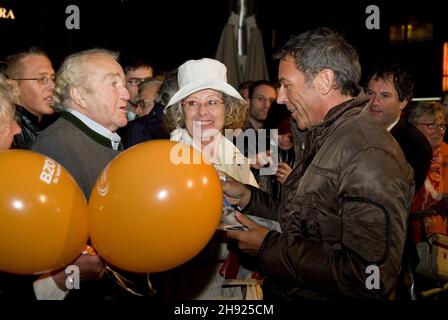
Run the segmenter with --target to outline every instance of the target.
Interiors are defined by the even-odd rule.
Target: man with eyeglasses
[[[169,134],[164,129],[162,124],[163,120],[163,107],[160,103],[156,103],[156,99],[162,86],[162,81],[155,79],[157,78],[152,78],[140,84],[137,105],[135,111],[138,116],[134,121],[130,121],[126,127],[121,128],[117,131],[122,139],[124,147],[128,148],[134,145],[145,141],[149,141],[155,139],[169,139]]]
[[[407,160],[414,170],[414,178],[416,185],[416,192],[422,187],[432,158],[432,150],[426,138],[421,134],[417,128],[400,116],[401,112],[412,100],[414,83],[409,71],[397,64],[380,65],[372,72],[368,78],[366,88],[366,92],[370,99],[369,105],[367,110],[375,119],[382,123],[398,142],[405,155]]]
[[[125,67],[124,70],[126,78],[126,87],[130,94],[130,99],[128,105],[128,111],[127,116],[129,121],[134,120],[137,116],[134,109],[137,107],[139,85],[143,82],[153,77],[153,69],[151,65],[144,61],[140,60],[130,61]]]
[[[50,60],[45,52],[37,48],[33,47],[29,49],[6,57],[6,64],[5,75],[9,78],[15,89],[14,103],[16,104],[16,116],[22,130],[21,134],[15,136],[13,146],[13,148],[22,149],[30,149],[32,143],[40,133],[44,129],[56,119],[58,115],[54,113],[52,106],[53,100],[53,93],[55,85],[55,73]]]

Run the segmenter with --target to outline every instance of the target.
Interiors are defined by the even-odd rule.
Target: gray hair
[[[424,117],[427,116],[432,119],[435,119],[439,115],[441,115],[445,121],[445,116],[444,109],[442,104],[438,102],[411,102],[404,110],[405,117],[407,121],[416,126],[419,121]]]
[[[71,106],[70,88],[77,87],[85,87],[89,75],[86,66],[92,57],[97,56],[105,56],[111,58],[116,61],[118,61],[118,53],[103,49],[91,49],[72,54],[67,57],[62,64],[57,73],[54,97],[54,103],[53,108],[57,111],[63,111]]]
[[[359,90],[358,86],[361,76],[361,68],[358,55],[354,47],[347,42],[344,38],[335,31],[327,28],[318,28],[318,29],[307,31],[297,36],[293,36],[275,56],[278,59],[284,59],[288,56],[293,56],[297,69],[305,74],[305,79],[309,84],[318,73],[324,69],[331,69],[335,75],[336,87],[342,94],[346,94],[354,96]]]
[[[178,79],[178,71],[179,70],[175,69],[174,70],[166,74],[165,78],[157,96],[155,100],[155,102],[165,106],[167,105],[173,95],[179,90]]]

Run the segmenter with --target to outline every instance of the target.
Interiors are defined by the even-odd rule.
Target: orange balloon
[[[189,260],[201,251],[212,237],[219,223],[222,209],[222,192],[219,177],[213,166],[202,161],[200,153],[186,145],[165,140],[153,140],[130,148],[115,158],[103,172],[96,184],[89,200],[89,229],[92,242],[99,255],[111,264],[126,271],[146,273],[161,272],[175,267]],[[183,153],[184,158],[180,159],[178,155]]]
[[[83,193],[75,181],[65,169],[53,160],[34,152],[26,150],[8,150],[0,153],[0,271],[19,274],[39,274],[63,267],[71,263],[83,250],[88,239],[87,218],[87,204]]]

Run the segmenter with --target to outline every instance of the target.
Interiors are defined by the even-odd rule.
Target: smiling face
[[[184,111],[186,129],[193,138],[203,141],[207,141],[213,136],[221,132],[224,127],[225,119],[225,106],[223,102],[223,96],[221,92],[209,89],[204,90],[192,94],[182,101],[182,107]]]
[[[407,104],[407,100],[399,101],[399,97],[394,85],[392,76],[390,76],[386,79],[379,79],[374,76],[369,82],[367,86],[366,92],[370,99],[368,110],[373,117],[380,122],[387,128],[399,118],[402,110]]]
[[[286,56],[285,58],[281,59],[279,67],[279,81],[281,85],[278,93],[277,102],[280,104],[285,104],[301,130],[304,130],[316,125],[323,120],[325,115],[320,112],[321,101],[320,101],[318,92],[312,82],[308,83],[305,78],[305,74],[297,69],[295,65],[294,58],[291,56]]]
[[[125,87],[125,78],[124,73],[120,65],[113,59],[105,55],[93,55],[85,65],[86,73],[88,76],[85,87],[80,90],[82,98],[82,107],[78,110],[87,116],[112,132],[116,131],[120,127],[127,125],[127,103],[130,96],[128,91]]]

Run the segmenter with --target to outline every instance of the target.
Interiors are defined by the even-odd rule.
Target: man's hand
[[[80,281],[93,280],[98,280],[102,278],[104,274],[105,270],[105,265],[101,258],[98,255],[89,253],[83,253],[71,264],[78,266],[80,270]],[[65,291],[67,290],[65,282],[68,275],[65,272],[65,268],[52,275],[53,278],[58,287]]]
[[[223,193],[228,202],[233,205],[237,205],[243,208],[249,203],[251,195],[251,190],[243,184],[239,182],[232,178],[222,171],[218,171],[221,180],[221,184],[223,189]]]
[[[270,230],[258,224],[249,218],[237,211],[235,214],[236,219],[242,224],[249,229],[245,231],[229,231],[226,233],[228,238],[234,240],[238,243],[238,247],[244,252],[249,255],[256,256],[258,253],[266,235]]]

